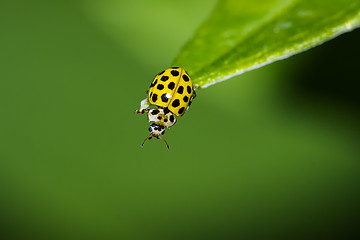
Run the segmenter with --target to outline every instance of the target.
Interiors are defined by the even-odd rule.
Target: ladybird
[[[166,129],[171,127],[177,122],[176,117],[183,116],[190,106],[193,100],[196,96],[196,92],[189,74],[183,69],[179,67],[172,67],[157,74],[152,81],[147,92],[147,98],[141,101],[140,110],[136,110],[136,113],[141,114],[147,112],[148,121],[152,122],[149,127],[150,135],[142,142],[142,148],[145,142],[153,137],[164,141],[169,150],[169,146],[166,141],[162,136],[165,132]],[[150,104],[156,107],[154,108],[149,108]]]

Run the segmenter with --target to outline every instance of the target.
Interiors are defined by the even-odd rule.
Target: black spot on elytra
[[[174,108],[179,106],[180,104],[180,103],[179,99],[175,99],[172,103],[172,105]]]
[[[183,86],[179,86],[177,90],[177,93],[182,94],[184,89]]]
[[[164,119],[164,122],[167,122],[168,120],[169,119]]]
[[[157,101],[157,96],[158,98],[157,94],[154,93],[152,97],[152,101],[155,102]]]
[[[180,115],[184,112],[185,108],[183,107],[181,107],[178,112]]]
[[[172,70],[171,73],[173,76],[178,76],[179,75],[179,71],[175,70]]]
[[[189,77],[188,76],[184,74],[182,77],[185,82],[188,82],[189,81]]]
[[[162,76],[161,79],[162,81],[166,81],[170,78],[167,76]]]
[[[187,91],[190,95],[191,91],[191,87],[189,86],[187,86]]]
[[[164,113],[165,115],[169,113],[170,111],[166,106],[164,109]]]
[[[183,100],[185,101],[183,102],[188,102],[189,98],[186,96],[184,96]]]
[[[152,113],[150,114],[155,115],[159,113],[159,110],[157,109],[155,109],[150,112]]]
[[[171,90],[173,90],[175,86],[175,83],[174,82],[170,82],[168,85],[168,88]]]
[[[157,119],[160,120],[163,118],[160,116],[158,116]]]
[[[164,89],[164,85],[162,84],[158,84],[157,87],[158,90],[160,90]]]
[[[165,93],[161,96],[161,100],[164,102],[167,102],[168,100],[167,93]]]
[[[156,85],[156,84],[158,80],[156,79],[154,79],[156,80],[151,83],[149,88],[150,88]]]
[[[175,119],[173,115],[171,115],[170,118],[170,122],[173,123]]]
[[[165,70],[159,73],[158,74],[158,75],[162,75],[165,71]]]
[[[150,98],[152,98],[153,92],[150,93]]]

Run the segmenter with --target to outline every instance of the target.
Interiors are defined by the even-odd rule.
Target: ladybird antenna
[[[145,139],[141,145],[141,147],[143,147],[145,142],[149,139],[151,139],[153,135],[151,132],[150,135],[146,138]]]
[[[169,146],[165,139],[163,138],[159,135],[159,138],[164,141],[166,145],[168,150],[169,150]]]

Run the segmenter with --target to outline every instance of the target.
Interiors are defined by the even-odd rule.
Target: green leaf
[[[251,70],[306,50],[320,44],[341,34],[360,26],[360,1],[354,0],[254,0],[249,1],[243,0],[221,0],[217,5],[207,21],[198,28],[194,35],[185,45],[173,63],[174,66],[184,67],[192,77],[194,83],[203,88]]]

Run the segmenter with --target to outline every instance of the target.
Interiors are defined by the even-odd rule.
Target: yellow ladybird
[[[140,110],[135,111],[138,113],[144,113],[144,111],[148,112],[148,118],[149,122],[153,122],[149,127],[150,135],[144,140],[143,145],[147,139],[151,139],[153,137],[164,140],[168,148],[169,148],[165,140],[161,137],[165,132],[165,128],[168,128],[174,125],[176,121],[175,116],[179,117],[185,114],[192,102],[192,101],[196,95],[191,78],[184,69],[177,67],[173,67],[163,71],[156,75],[152,82],[148,91],[148,97],[142,101]],[[154,105],[157,109],[150,109],[148,105]]]

